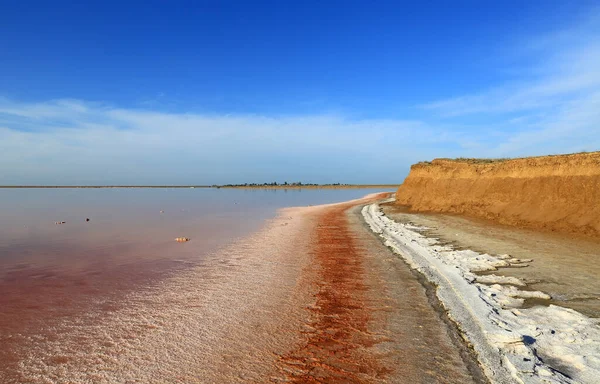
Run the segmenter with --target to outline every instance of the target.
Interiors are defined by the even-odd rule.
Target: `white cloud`
[[[0,184],[26,183],[142,183],[179,182],[220,183],[243,179],[243,173],[254,173],[256,177],[271,179],[270,173],[285,174],[285,169],[274,171],[282,161],[295,161],[289,172],[302,174],[304,168],[319,165],[314,178],[323,181],[373,182],[378,180],[363,180],[369,177],[367,173],[355,173],[356,180],[339,180],[335,177],[343,163],[351,167],[368,169],[367,160],[382,164],[382,158],[392,161],[417,156],[414,149],[421,143],[442,142],[455,139],[418,121],[376,120],[350,121],[338,115],[293,116],[272,117],[256,115],[205,115],[190,113],[173,113],[119,108],[76,100],[61,100],[37,103],[25,103],[2,99],[0,103],[0,162],[5,170],[0,177]],[[397,165],[390,165],[388,183],[393,181]],[[381,168],[379,175],[385,174]]]

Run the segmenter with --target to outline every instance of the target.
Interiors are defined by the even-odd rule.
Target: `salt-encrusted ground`
[[[477,276],[474,272],[495,270],[503,265],[526,266],[530,260],[518,260],[506,255],[495,256],[468,251],[457,251],[437,243],[436,239],[426,238],[418,232],[421,228],[395,222],[384,216],[377,204],[372,204],[363,208],[363,216],[374,232],[378,233],[389,247],[404,258],[406,262],[437,286],[437,295],[463,333],[465,338],[474,348],[486,374],[493,383],[595,383],[600,381],[600,328],[598,320],[588,318],[573,310],[552,305],[521,308],[526,298],[549,299],[545,293],[525,290],[525,284],[517,279],[498,275]]]

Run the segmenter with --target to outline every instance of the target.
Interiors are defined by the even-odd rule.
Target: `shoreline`
[[[526,299],[545,299],[550,297],[542,292],[522,290],[523,283],[517,279],[488,274],[485,285],[476,272],[495,270],[500,267],[518,266],[528,261],[514,259],[507,255],[493,256],[474,252],[469,250],[457,251],[421,234],[426,228],[394,222],[384,215],[376,203],[363,208],[362,214],[374,232],[379,234],[385,243],[428,280],[437,286],[436,294],[468,342],[473,346],[486,373],[492,382],[503,383],[521,382],[528,383],[550,382],[555,383],[592,382],[600,373],[600,362],[595,354],[600,347],[600,331],[598,319],[588,318],[573,310],[553,305],[523,308]]]
[[[33,334],[22,347],[15,365],[0,373],[0,381],[41,383],[50,381],[97,382],[157,381],[175,383],[229,382],[234,383],[281,381],[292,382],[320,382],[328,380],[358,383],[380,383],[428,378],[428,382],[461,383],[479,382],[468,366],[456,343],[461,337],[450,337],[452,329],[442,321],[443,315],[431,305],[427,292],[403,261],[393,256],[361,219],[360,208],[390,193],[375,193],[360,199],[324,205],[282,208],[257,231],[213,253],[198,264],[129,294],[107,312],[100,302],[96,311],[65,320],[54,328],[55,336],[43,339]]]

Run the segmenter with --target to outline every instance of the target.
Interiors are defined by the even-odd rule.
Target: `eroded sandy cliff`
[[[461,159],[456,160],[440,159],[413,165],[409,175],[397,191],[397,204],[409,206],[413,211],[420,211],[457,213],[496,221],[505,224],[568,233],[576,233],[600,238],[600,152],[491,161],[487,160]]]

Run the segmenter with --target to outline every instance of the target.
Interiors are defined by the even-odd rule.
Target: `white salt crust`
[[[438,243],[436,239],[428,238],[417,232],[426,228],[394,222],[384,215],[377,204],[370,204],[361,209],[363,216],[373,231],[382,237],[386,245],[437,286],[436,294],[451,318],[457,325],[466,341],[472,346],[488,378],[494,383],[600,383],[600,321],[585,316],[573,310],[553,305],[520,308],[526,298],[551,299],[544,292],[521,290],[526,285],[518,279],[494,274],[479,277],[472,272],[495,271],[498,267],[515,266],[526,266],[532,260],[519,260],[506,255],[493,256],[470,251],[458,251]]]

